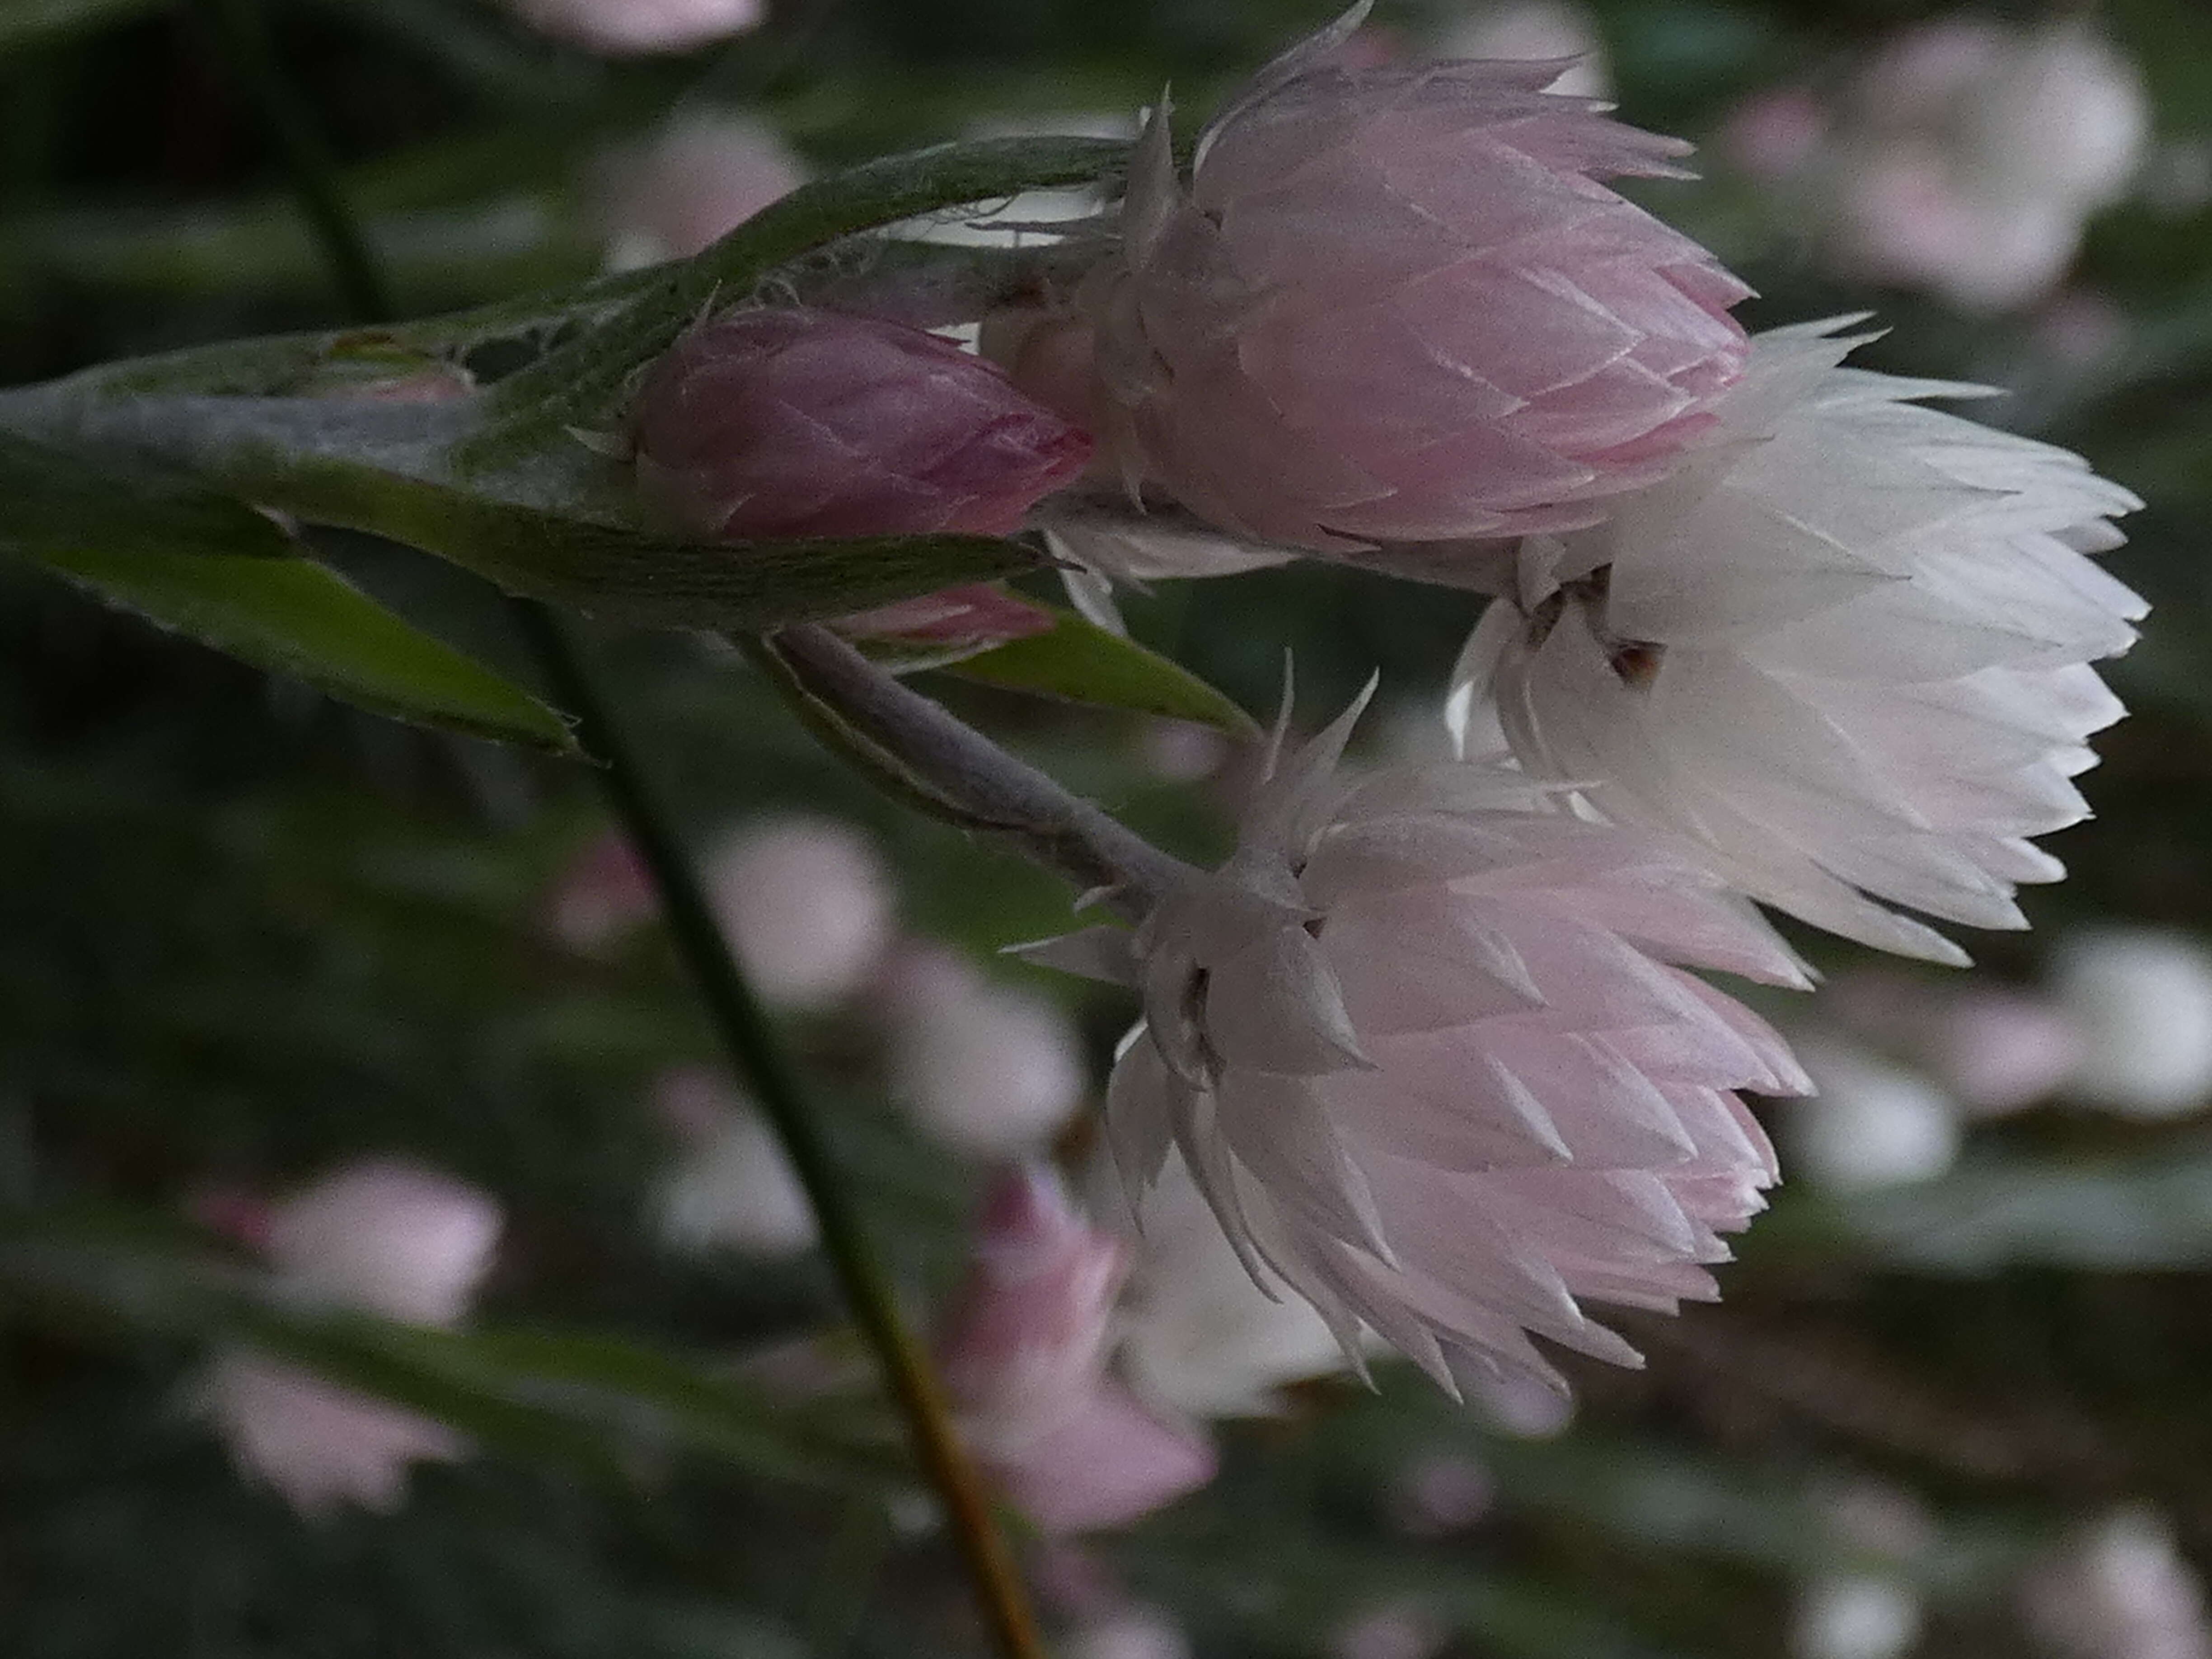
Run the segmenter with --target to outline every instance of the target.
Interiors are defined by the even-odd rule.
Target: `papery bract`
[[[1102,929],[1042,948],[1040,960],[1120,972],[1142,988],[1146,1022],[1126,1043],[1109,1091],[1109,1136],[1127,1180],[1141,1189],[1177,1147],[1255,1277],[1309,1299],[1353,1356],[1369,1328],[1449,1386],[1483,1391],[1516,1376],[1565,1386],[1529,1336],[1625,1363],[1635,1352],[1583,1311],[1582,1299],[1663,1310],[1716,1292],[1704,1265],[1727,1259],[1719,1235],[1744,1225],[1776,1174],[1765,1139],[1734,1091],[1800,1091],[1805,1081],[1781,1042],[1749,1013],[1674,964],[1687,963],[1802,985],[1802,968],[1749,908],[1658,840],[1533,810],[1525,781],[1454,765],[1382,773],[1364,785],[1331,779],[1357,708],[1274,775],[1248,814],[1229,863],[1170,892],[1131,939]]]
[[[1374,543],[1483,537],[1592,521],[1595,501],[1662,476],[1675,447],[1701,426],[1703,403],[1733,380],[1744,358],[1745,336],[1727,311],[1748,292],[1705,251],[1596,182],[1616,174],[1676,176],[1686,146],[1611,122],[1589,100],[1543,92],[1559,65],[1474,61],[1358,70],[1330,58],[1350,19],[1261,71],[1202,134],[1188,182],[1178,176],[1164,106],[1141,138],[1120,219],[1121,250],[1091,278],[1083,304],[1097,327],[1095,404],[1101,438],[1132,485],[1152,484],[1231,533],[1318,550],[1354,552]]]
[[[1622,501],[1602,526],[1522,543],[1509,592],[1486,614],[1462,664],[1462,686],[1491,704],[1518,764],[1534,775],[1577,782],[1583,802],[1607,818],[1687,836],[1703,860],[1743,891],[1814,925],[1883,949],[1949,963],[1966,959],[1949,939],[1876,900],[1979,927],[2024,927],[2014,884],[2057,879],[2063,867],[2028,840],[2078,821],[2087,809],[2070,778],[2095,763],[2085,740],[2124,712],[2087,664],[2127,649],[2144,604],[2087,558],[2124,540],[2109,520],[2140,504],[2070,453],[1923,406],[1918,399],[1976,390],[1838,367],[1852,343],[1826,323],[1760,335],[1746,378],[1719,405],[1720,428],[1668,481]]]
[[[637,489],[647,512],[676,530],[708,538],[865,536],[951,532],[1001,534],[1013,531],[1036,501],[1083,470],[1091,451],[1088,435],[1017,390],[997,367],[940,337],[902,324],[803,307],[745,309],[690,330],[653,367],[636,398],[634,428]]]

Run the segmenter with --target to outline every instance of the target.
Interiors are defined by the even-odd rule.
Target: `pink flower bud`
[[[655,365],[639,396],[635,428],[638,489],[647,512],[680,531],[703,537],[826,537],[952,532],[1001,534],[1015,530],[1033,504],[1083,470],[1091,450],[1088,435],[1018,392],[998,368],[933,334],[886,320],[797,307],[744,310],[690,331]]]
[[[994,584],[981,583],[949,588],[837,618],[832,626],[848,638],[963,653],[1051,631],[1055,624],[1052,613]]]
[[[1591,100],[1544,92],[1559,65],[1474,61],[1360,70],[1331,60],[1316,40],[1270,67],[1202,135],[1188,181],[1178,175],[1164,109],[1140,143],[1122,216],[1122,252],[1088,285],[1084,301],[1097,322],[1100,431],[1128,478],[1156,484],[1224,531],[1321,550],[1353,551],[1370,543],[1492,537],[1595,520],[1595,501],[1662,475],[1677,447],[1704,424],[1703,404],[1741,370],[1747,339],[1727,311],[1748,292],[1705,251],[1596,182],[1606,175],[1674,175],[1687,146],[1611,122]]]

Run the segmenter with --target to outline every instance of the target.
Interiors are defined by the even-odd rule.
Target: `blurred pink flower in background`
[[[1486,612],[1458,670],[1462,706],[1491,704],[1518,766],[1541,778],[1595,781],[1577,796],[1609,820],[1690,837],[1701,860],[1745,893],[1814,925],[1884,950],[1957,964],[1967,958],[1949,939],[1877,900],[1978,927],[2022,928],[2015,884],[2057,879],[2064,867],[2029,840],[2081,820],[2088,808],[2071,779],[2096,763],[2086,740],[2125,712],[2088,665],[2128,649],[2146,605],[2090,560],[2125,539],[2110,521],[2141,504],[2073,453],[1923,406],[1919,399],[1976,390],[1841,368],[1855,342],[1828,322],[1762,333],[1744,379],[1720,404],[1717,434],[1665,483],[1622,501],[1604,526],[1520,544],[1512,589]]]
[[[768,16],[764,0],[503,0],[508,9],[532,27],[588,49],[610,55],[646,54],[688,51],[758,27]]]
[[[1317,550],[1355,551],[1371,543],[1494,536],[1594,521],[1598,500],[1662,476],[1680,442],[1700,428],[1702,404],[1735,377],[1747,347],[1728,310],[1748,292],[1705,251],[1595,182],[1610,175],[1674,176],[1686,146],[1611,122],[1585,100],[1544,93],[1549,68],[1474,62],[1358,70],[1329,58],[1356,13],[1264,70],[1202,133],[1188,183],[1178,176],[1164,107],[1140,141],[1121,218],[1121,253],[1093,275],[1084,306],[1095,323],[1100,438],[1127,481],[1153,484],[1225,532]]]
[[[1452,1636],[1449,1628],[1417,1601],[1407,1600],[1369,1609],[1340,1627],[1329,1638],[1328,1651],[1331,1659],[1431,1659],[1443,1650]]]
[[[938,1345],[942,1374],[971,1443],[1011,1502],[1046,1533],[1071,1533],[1124,1524],[1211,1480],[1216,1464],[1211,1445],[1196,1429],[1174,1425],[1146,1408],[1104,1370],[1116,1297],[1127,1263],[1121,1244],[1080,1219],[1048,1170],[1035,1167],[1007,1172],[994,1184],[978,1218],[970,1275],[941,1322]]]
[[[896,896],[890,871],[864,832],[837,820],[803,813],[760,818],[737,827],[702,862],[700,874],[715,915],[757,994],[771,1004],[792,1010],[814,1010],[836,1003],[857,991],[876,968],[894,938]]]
[[[1018,391],[997,367],[931,333],[881,319],[792,306],[743,310],[691,330],[653,367],[636,399],[634,433],[638,490],[647,513],[676,531],[708,538],[858,536],[949,532],[1002,534],[1017,528],[1035,502],[1082,471],[1091,453],[1088,435]]]
[[[2082,1048],[2069,1086],[2081,1103],[2146,1121],[2174,1117],[2200,1109],[2212,1100],[2212,949],[2179,930],[2112,923],[2070,931],[2053,951],[2050,976],[2052,993],[2080,1034]]]
[[[502,1224],[499,1206],[481,1192],[434,1171],[393,1161],[368,1160],[343,1169],[263,1211],[245,1230],[269,1258],[277,1295],[313,1307],[352,1309],[413,1323],[445,1327],[458,1323],[490,1263]],[[242,1347],[216,1355],[192,1389],[195,1406],[212,1420],[241,1472],[275,1488],[303,1513],[321,1516],[349,1503],[388,1510],[402,1501],[410,1462],[465,1456],[467,1442],[444,1425]],[[246,1212],[232,1206],[234,1224]]]
[[[720,1072],[690,1066],[664,1073],[653,1087],[652,1106],[655,1115],[683,1139],[686,1149],[656,1184],[650,1204],[656,1232],[672,1249],[694,1255],[722,1249],[741,1255],[772,1260],[804,1253],[817,1243],[817,1229],[811,1204],[775,1133],[752,1105]]]
[[[588,954],[602,953],[658,915],[658,902],[650,873],[627,836],[610,830],[588,842],[562,872],[550,896],[547,921],[555,937],[570,948]]]
[[[731,111],[698,111],[678,115],[650,137],[605,157],[595,169],[589,191],[595,215],[609,242],[609,265],[623,270],[695,254],[806,180],[806,168],[775,131],[757,118]]]
[[[1814,1086],[1810,1097],[1788,1102],[1778,1133],[1791,1176],[1830,1191],[1861,1191],[1928,1180],[1946,1172],[1957,1159],[1962,1139],[1962,1109],[1935,1081],[1835,1038],[1800,1038],[1794,1046]]]
[[[2203,1585],[2176,1547],[2172,1530],[2161,1516],[2146,1509],[2124,1509],[2084,1528],[2075,1541],[2030,1572],[2019,1589],[2021,1613],[2039,1650],[2055,1659],[2212,1659],[2212,1626],[2208,1626]]]
[[[932,1137],[963,1152],[1000,1157],[1042,1149],[1073,1118],[1089,1092],[1090,1080],[1078,1033],[1066,1012],[1040,993],[989,979],[956,951],[916,945],[899,953],[881,982],[880,1006],[890,1091]]]
[[[1236,854],[1166,897],[1133,935],[1097,928],[1040,949],[1039,959],[1139,985],[1147,1020],[1126,1042],[1108,1094],[1108,1140],[1133,1192],[1151,1185],[1178,1146],[1223,1228],[1261,1283],[1282,1282],[1317,1307],[1349,1355],[1370,1328],[1448,1389],[1478,1393],[1516,1375],[1566,1390],[1531,1335],[1599,1358],[1634,1364],[1635,1351],[1583,1311],[1582,1299],[1662,1310],[1717,1294],[1705,1265],[1728,1259],[1720,1234],[1741,1229],[1777,1176],[1771,1150],[1735,1090],[1796,1093],[1806,1082],[1781,1041],[1747,1012],[1681,969],[1686,963],[1802,987],[1803,968],[1751,909],[1661,842],[1531,810],[1526,781],[1460,765],[1382,773],[1364,784],[1333,775],[1358,704],[1274,773],[1244,817]]]
[[[1799,1592],[1792,1620],[1789,1651],[1793,1659],[1899,1659],[1917,1642],[1923,1620],[1920,1599],[1910,1586],[1890,1576],[1873,1573],[1840,1573],[1814,1580]]]
[[[1753,175],[1794,185],[1793,208],[1809,216],[1827,252],[1847,271],[1883,281],[1929,287],[1965,308],[1998,311],[2023,306],[2055,289],[2073,262],[2087,218],[2119,197],[2142,163],[2149,136],[2149,106],[2138,68],[2079,20],[2023,27],[1993,17],[1952,16],[1905,28],[1863,63],[1839,97],[1825,106],[1803,89],[1786,87],[1748,101],[1723,130],[1723,149]]]
[[[1462,1455],[1434,1454],[1415,1460],[1401,1471],[1388,1492],[1388,1509],[1398,1529],[1418,1539],[1440,1537],[1469,1528],[1484,1519],[1495,1507],[1498,1484],[1490,1471],[1476,1460]]]

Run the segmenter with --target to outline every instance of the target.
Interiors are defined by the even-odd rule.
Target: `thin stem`
[[[775,1130],[812,1205],[823,1242],[862,1331],[886,1372],[925,1468],[945,1506],[949,1524],[1006,1659],[1041,1659],[1042,1651],[1012,1563],[975,1469],[958,1441],[945,1401],[922,1348],[908,1328],[787,1059],[760,1006],[738,969],[694,872],[631,750],[613,724],[588,666],[556,615],[536,601],[517,600],[517,617],[545,667],[557,702],[576,717],[579,739],[602,761],[605,790],[653,878],[671,929],[731,1058]]]
[[[830,630],[802,623],[781,629],[766,642],[806,692],[978,827],[1012,840],[1030,857],[1060,872],[1079,888],[1098,892],[1106,906],[1130,921],[1139,921],[1188,872],[1186,866],[1036,769],[1020,761],[873,663]]]
[[[198,9],[214,33],[221,52],[265,126],[300,204],[322,247],[345,305],[360,323],[391,321],[397,312],[381,268],[337,184],[336,166],[310,112],[299,99],[280,66],[257,0],[198,0]]]
[[[775,1131],[813,1209],[821,1238],[860,1328],[884,1369],[928,1479],[936,1491],[1002,1659],[1045,1659],[1017,1571],[975,1469],[965,1453],[927,1354],[900,1315],[891,1282],[879,1263],[772,1026],[738,969],[668,817],[612,718],[589,665],[552,611],[533,600],[517,599],[516,616],[559,700],[576,718],[580,741],[605,763],[599,772],[606,795],[652,875],[672,931],[726,1050]],[[339,190],[313,121],[294,98],[264,35],[253,0],[201,0],[238,75],[251,88],[349,306],[362,321],[386,320],[392,312],[380,269]]]

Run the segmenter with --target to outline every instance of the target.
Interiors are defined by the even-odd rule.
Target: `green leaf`
[[[801,1401],[621,1336],[543,1328],[443,1330],[289,1303],[262,1276],[206,1258],[194,1234],[146,1217],[82,1211],[16,1212],[0,1219],[0,1284],[9,1297],[71,1323],[115,1331],[135,1341],[152,1334],[223,1346],[244,1345],[340,1384],[428,1414],[488,1445],[617,1475],[680,1453],[714,1460],[769,1477],[833,1486],[886,1488],[909,1477],[889,1429],[844,1404]]]
[[[237,556],[288,559],[298,551],[294,543],[276,523],[244,501],[148,463],[103,458],[98,464],[26,438],[0,432],[0,548],[33,556],[73,552],[92,544],[119,557],[166,559],[182,555]]]
[[[1056,622],[1051,631],[1016,640],[946,665],[942,672],[983,684],[1210,725],[1242,738],[1258,734],[1252,718],[1225,694],[1165,656],[1099,626],[1070,611],[1051,608]]]
[[[369,532],[444,556],[514,592],[640,625],[754,631],[884,605],[945,586],[1034,569],[1041,556],[1022,544],[994,538],[959,534],[845,539],[694,543],[476,493],[464,488],[343,460],[304,459],[264,469],[241,468],[232,476],[247,491],[313,522]]]
[[[7,0],[0,7],[0,52],[56,35],[122,20],[161,8],[166,0]]]
[[[767,208],[694,258],[665,267],[617,313],[501,383],[495,391],[495,418],[464,453],[468,465],[488,466],[551,444],[568,428],[608,425],[630,376],[715,304],[741,301],[775,269],[841,238],[945,209],[1008,197],[1025,189],[1086,185],[1126,165],[1130,146],[1123,141],[1076,138],[1000,138],[950,143],[871,162],[806,185]]]

